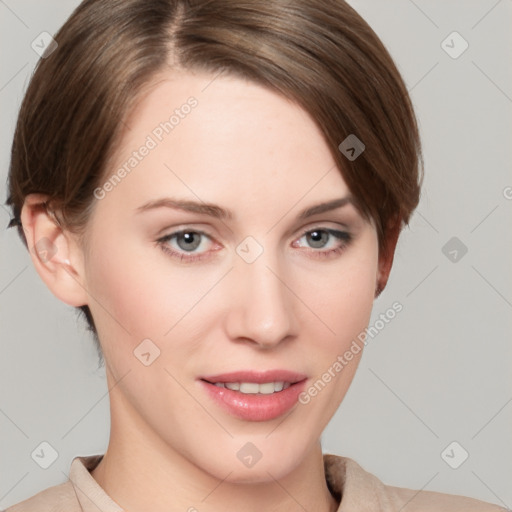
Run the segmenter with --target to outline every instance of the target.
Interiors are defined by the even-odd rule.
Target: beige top
[[[337,512],[505,512],[504,508],[474,499],[428,491],[418,491],[384,485],[378,478],[367,472],[352,459],[330,454],[324,454],[324,465],[327,484],[332,494],[340,504]],[[72,461],[68,481],[46,489],[27,499],[8,508],[3,512],[123,512],[122,508],[107,495],[90,473],[102,459],[103,455],[76,457]]]

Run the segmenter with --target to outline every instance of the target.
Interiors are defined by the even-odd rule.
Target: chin
[[[277,479],[277,481],[287,476],[291,472],[293,468],[288,466],[277,466],[271,462],[272,463],[260,467],[259,464],[251,468],[240,468],[232,469],[232,471],[226,479],[224,475],[219,477],[225,481],[234,484],[261,484],[273,482]]]
[[[209,472],[214,477],[229,483],[242,484],[248,484],[267,483],[284,478],[293,471],[294,471],[304,458],[304,454],[299,450],[295,449],[286,451],[282,449],[269,449],[258,456],[255,452],[253,459],[244,460],[247,453],[251,453],[251,448],[246,448],[245,453],[238,448],[233,457],[222,456],[223,464],[212,467],[206,468],[203,460],[203,468]],[[246,444],[250,446],[250,441]]]

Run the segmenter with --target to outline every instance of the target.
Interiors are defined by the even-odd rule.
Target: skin
[[[300,107],[264,87],[233,77],[184,72],[159,76],[131,116],[108,177],[140,147],[155,127],[192,95],[199,103],[116,187],[97,202],[87,228],[88,251],[80,245],[74,235],[58,226],[45,212],[34,208],[45,196],[30,194],[23,207],[22,221],[29,247],[45,236],[57,250],[49,261],[30,251],[36,270],[55,296],[71,306],[88,304],[95,320],[104,353],[111,408],[111,438],[104,459],[91,474],[107,493],[126,510],[155,512],[243,510],[336,511],[338,505],[326,486],[320,437],[347,392],[359,362],[362,351],[307,405],[297,404],[288,416],[261,422],[242,421],[221,409],[202,391],[198,377],[242,369],[291,369],[308,375],[308,387],[325,372],[368,324],[377,287],[384,288],[390,271],[398,230],[391,235],[384,251],[379,254],[375,225],[365,220],[352,204],[301,221],[296,218],[299,211],[311,205],[351,195],[316,125]],[[221,220],[206,215],[162,208],[136,214],[135,210],[144,203],[166,196],[215,203],[234,212],[234,220]],[[205,259],[188,263],[166,254],[155,240],[184,228],[207,232],[192,254],[202,253]],[[264,252],[250,265],[237,254],[236,247],[249,235],[258,241]],[[161,355],[146,367],[132,352],[148,337],[159,348]],[[249,441],[256,445],[263,457],[248,469],[237,457],[237,451]],[[349,244],[324,231],[325,241],[316,242],[303,232],[317,228],[349,232],[352,238]],[[165,244],[186,256],[187,241],[174,238]],[[322,257],[320,253],[342,246],[342,252]]]

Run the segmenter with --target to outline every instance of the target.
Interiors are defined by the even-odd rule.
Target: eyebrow
[[[215,218],[230,220],[234,218],[233,212],[211,203],[199,202],[188,200],[183,200],[166,197],[147,202],[136,209],[136,214],[163,207],[201,214],[211,216]],[[301,220],[342,207],[348,204],[355,204],[351,196],[347,196],[311,206],[303,210],[298,214],[297,218]]]

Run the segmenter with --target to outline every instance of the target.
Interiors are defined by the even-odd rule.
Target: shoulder
[[[48,488],[38,493],[27,499],[9,507],[4,512],[79,512],[81,509],[71,482],[68,480],[67,482]]]
[[[497,505],[472,498],[462,496],[422,490],[415,490],[383,485],[385,496],[393,505],[397,506],[396,510],[401,510],[404,512],[473,512],[504,512],[506,509]]]
[[[119,512],[123,510],[114,502],[109,497],[93,478],[90,472],[99,462],[103,456],[103,454],[88,456],[76,456],[71,462],[68,480],[63,483],[45,489],[25,500],[11,506],[2,512],[81,512],[90,511]]]
[[[324,454],[324,463],[327,482],[330,490],[341,501],[339,510],[350,512],[368,511],[377,512],[503,512],[507,510],[499,506],[468,497],[423,490],[416,490],[386,485],[374,475],[366,471],[353,459],[330,454]]]

